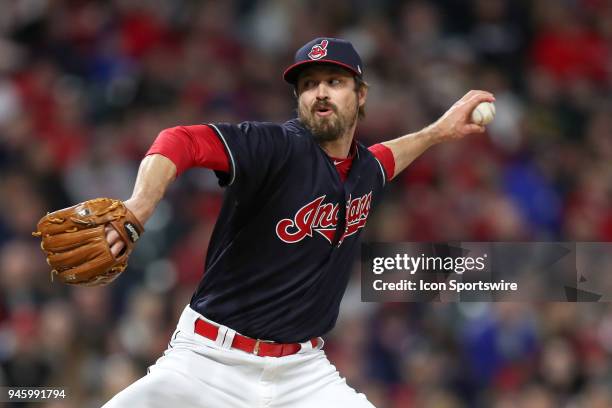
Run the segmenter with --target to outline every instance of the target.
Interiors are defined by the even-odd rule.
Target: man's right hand
[[[447,110],[445,114],[434,123],[425,129],[432,135],[430,139],[433,143],[437,143],[449,140],[460,139],[472,134],[479,134],[485,132],[485,126],[473,123],[471,119],[472,112],[481,102],[494,102],[495,98],[493,94],[489,92],[480,90],[472,90],[467,93]]]

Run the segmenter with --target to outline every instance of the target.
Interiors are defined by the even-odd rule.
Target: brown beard
[[[321,142],[327,142],[336,140],[341,138],[348,129],[353,126],[357,118],[357,106],[353,112],[348,112],[344,115],[339,113],[337,107],[332,103],[325,101],[316,101],[310,109],[303,106],[299,106],[298,111],[298,116],[300,120],[304,125],[313,135],[316,141]],[[325,117],[316,116],[316,111],[320,108],[324,108],[331,109],[334,113]]]

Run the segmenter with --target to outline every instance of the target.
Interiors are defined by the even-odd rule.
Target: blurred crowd
[[[437,118],[469,89],[486,89],[496,94],[497,117],[485,135],[434,147],[415,162],[389,186],[385,200],[368,224],[367,241],[611,241],[612,237],[612,4],[611,0],[442,0],[430,1],[360,0],[238,0],[226,1],[166,0],[1,0],[0,27],[0,385],[66,387],[69,399],[34,406],[95,408],[142,375],[166,347],[178,317],[202,273],[207,244],[223,194],[210,170],[193,168],[174,183],[149,224],[126,273],[107,288],[74,288],[50,282],[49,269],[31,232],[44,212],[100,196],[129,198],[140,159],[161,130],[175,125],[252,120],[283,121],[295,115],[296,100],[280,75],[298,47],[316,36],[326,35],[350,39],[362,55],[370,88],[366,117],[358,127],[358,140],[368,145],[420,129]],[[357,264],[337,326],[325,339],[328,356],[351,385],[364,392],[377,407],[607,408],[612,406],[612,306],[604,303],[460,303],[361,303]]]

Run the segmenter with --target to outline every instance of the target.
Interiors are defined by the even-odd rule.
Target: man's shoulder
[[[282,124],[281,126],[287,131],[295,135],[302,136],[306,136],[310,133],[308,131],[299,120],[300,119],[290,119]]]
[[[289,136],[304,136],[308,135],[308,131],[303,126],[298,119],[292,119],[282,123],[265,121],[245,121],[241,122],[236,125],[243,133],[255,132],[268,133]]]
[[[362,143],[358,141],[355,141],[356,149],[360,159],[372,160],[376,160],[376,156],[372,153],[368,147],[367,147]]]

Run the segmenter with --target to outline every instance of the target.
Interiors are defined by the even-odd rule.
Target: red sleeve
[[[229,172],[229,162],[226,151],[223,144],[212,129],[206,125],[195,125],[191,126],[181,126],[165,129],[160,133],[149,150],[145,155],[160,154],[168,158],[176,165],[177,171],[177,176],[192,167],[204,167],[215,170]]]
[[[369,147],[370,152],[376,157],[383,167],[386,175],[387,182],[393,178],[395,170],[395,162],[392,151],[387,147],[379,143]]]

